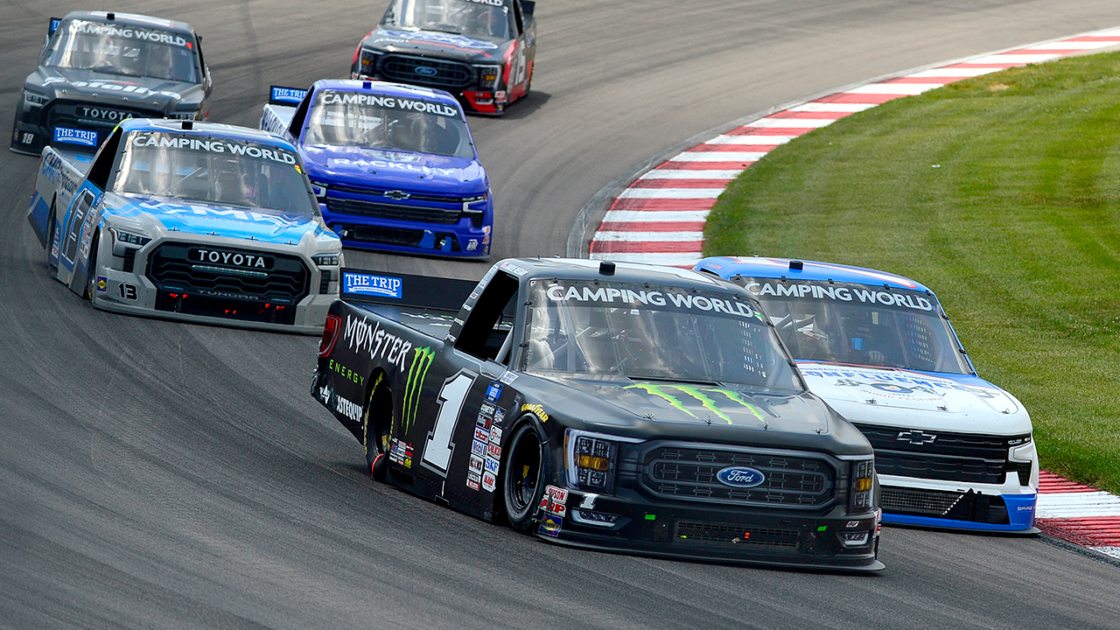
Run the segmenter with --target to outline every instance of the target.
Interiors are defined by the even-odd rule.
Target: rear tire
[[[547,465],[545,455],[545,440],[533,423],[529,421],[521,424],[516,430],[506,446],[507,455],[502,476],[502,492],[506,515],[512,527],[517,531],[526,532],[531,528],[544,491]]]
[[[393,423],[393,406],[391,390],[384,382],[384,374],[379,374],[365,408],[363,420],[364,442],[366,450],[366,459],[372,478],[378,481],[384,481],[387,475],[388,465],[389,442]]]

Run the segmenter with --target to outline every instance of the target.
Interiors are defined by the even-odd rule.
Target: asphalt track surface
[[[0,152],[0,627],[557,628],[907,627],[920,628],[1119,628],[1118,567],[1040,540],[886,528],[880,555],[888,569],[877,577],[810,573],[664,561],[559,548],[370,482],[359,446],[308,393],[316,339],[164,322],[96,312],[44,274],[44,254],[24,217],[36,159]],[[494,257],[562,254],[571,223],[587,200],[621,172],[681,140],[749,113],[862,79],[953,58],[1120,24],[1116,0],[946,0],[935,2],[742,0],[617,2],[540,0],[539,60],[532,96],[501,119],[470,119],[499,204]],[[269,84],[301,85],[345,74],[356,43],[382,13],[382,2],[361,15],[352,2],[156,2],[113,7],[188,20],[203,34],[216,85],[212,120],[255,125]],[[48,19],[72,8],[56,1],[0,4],[0,121],[10,121],[21,81],[33,68]],[[409,272],[480,278],[487,265],[348,252],[349,264]]]

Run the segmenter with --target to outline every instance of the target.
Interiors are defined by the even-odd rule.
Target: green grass
[[[837,262],[891,271],[923,282],[939,295],[980,375],[1015,394],[1030,412],[1043,468],[1120,494],[1120,64],[1120,53],[1077,57],[995,73],[875,107],[808,134],[772,152],[741,175],[719,199],[705,227],[706,255],[765,255]]]

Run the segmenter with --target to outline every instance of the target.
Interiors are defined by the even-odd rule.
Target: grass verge
[[[890,102],[843,119],[774,150],[735,180],[715,205],[705,228],[705,254],[782,256],[850,264],[894,272],[923,282],[937,293],[981,376],[1014,393],[1030,411],[1043,468],[1120,494],[1120,116],[1120,52],[1076,57],[998,72]]]

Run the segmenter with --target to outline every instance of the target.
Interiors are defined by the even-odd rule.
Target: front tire
[[[546,441],[533,423],[529,421],[522,424],[516,429],[506,448],[508,452],[502,477],[502,491],[506,515],[512,527],[518,531],[527,532],[531,527],[544,491],[547,465],[545,456],[546,452]]]
[[[366,451],[366,459],[372,478],[378,481],[384,481],[387,477],[389,445],[393,422],[393,406],[391,390],[384,381],[384,374],[378,374],[369,399],[366,405],[363,419],[364,443]]]
[[[97,289],[97,262],[99,238],[95,236],[91,248],[87,268],[87,276],[85,296],[92,304],[94,300],[94,296]]]

